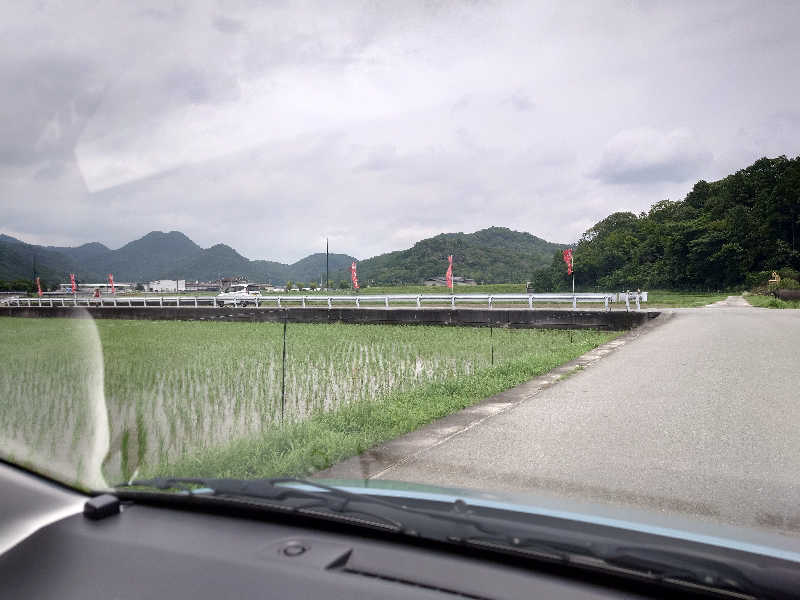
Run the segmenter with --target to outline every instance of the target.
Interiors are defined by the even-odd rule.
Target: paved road
[[[706,308],[675,310],[663,323],[589,367],[512,408],[380,474],[380,478],[453,486],[521,492],[537,490],[593,501],[606,501],[701,516],[726,522],[800,530],[800,311],[751,308],[740,298],[734,297]]]

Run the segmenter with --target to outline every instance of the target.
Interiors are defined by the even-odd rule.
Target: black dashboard
[[[194,600],[229,598],[459,598],[494,599],[548,598],[597,599],[663,597],[670,593],[657,582],[617,577],[568,565],[556,565],[485,552],[477,552],[447,544],[372,531],[357,527],[267,511],[246,504],[230,511],[195,503],[190,496],[157,493],[161,500],[132,500],[127,495],[90,497],[6,463],[0,462],[0,599],[107,599],[162,598]]]
[[[192,600],[230,598],[518,598],[626,598],[642,596],[629,591],[611,589],[588,580],[577,580],[511,565],[452,554],[422,545],[409,545],[367,536],[298,525],[290,517],[246,518],[144,505],[123,503],[121,512],[100,518],[87,518],[82,511],[87,497],[0,462],[0,532],[7,547],[0,557],[0,597],[12,599],[104,599],[163,598]]]

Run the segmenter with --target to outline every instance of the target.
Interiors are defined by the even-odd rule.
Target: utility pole
[[[326,273],[325,288],[326,292],[328,290],[329,282],[329,248],[328,239],[326,236]]]

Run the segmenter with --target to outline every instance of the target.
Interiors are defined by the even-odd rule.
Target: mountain
[[[224,244],[218,244],[199,252],[185,260],[176,262],[173,267],[175,273],[185,274],[186,278],[210,281],[226,276],[243,276],[252,281],[283,281],[287,265],[273,261],[257,260],[252,261],[239,254],[236,250]]]
[[[94,259],[110,252],[110,249],[100,243],[94,242],[75,247],[58,247],[50,246],[46,248],[63,254],[80,263]]]
[[[130,242],[121,248],[104,255],[99,255],[85,265],[90,270],[100,270],[106,273],[114,273],[116,278],[121,281],[144,281],[154,278],[175,278],[180,274],[175,269],[176,265],[198,255],[203,249],[181,232],[173,231],[166,233],[154,231],[137,240]]]
[[[324,279],[326,257],[325,253],[314,253],[289,266],[290,271],[287,278],[293,281],[307,282],[319,279],[321,273]],[[345,254],[328,254],[328,268],[331,279],[335,281],[334,274],[347,269],[348,277],[349,282],[349,271],[351,263],[358,259]]]
[[[6,235],[0,236],[0,280],[31,279],[35,255],[40,278],[51,284],[68,281],[68,274],[73,271],[81,281],[104,281],[108,273],[113,273],[118,282],[142,282],[161,278],[213,281],[220,277],[243,276],[252,281],[269,281],[274,283],[319,281],[325,272],[325,253],[314,253],[292,264],[263,260],[250,260],[225,243],[203,249],[183,233],[154,231],[115,250],[95,242],[76,247],[34,246]],[[533,271],[548,264],[554,252],[564,246],[545,241],[530,234],[496,227],[469,234],[448,232],[416,243],[412,248],[375,257],[358,263],[361,281],[419,283],[426,278],[444,274],[447,254],[454,254],[455,274],[488,282],[518,282],[528,280]],[[349,280],[349,266],[356,259],[346,254],[329,254],[328,259],[331,280]]]
[[[597,223],[584,234],[574,250],[576,285],[584,288],[596,286],[608,290],[626,288],[655,288],[701,290],[722,290],[765,285],[774,269],[785,279],[781,285],[796,285],[800,269],[800,157],[792,159],[780,155],[776,158],[762,158],[746,168],[713,182],[698,181],[683,200],[656,202],[647,213],[617,212]],[[555,259],[550,267],[536,274],[536,290],[567,289],[569,285],[562,263]]]
[[[418,242],[410,249],[388,253],[358,262],[358,277],[363,283],[372,282],[379,284],[406,283],[418,284],[428,278],[444,275],[447,267],[447,256],[452,254],[454,258],[454,275],[465,277],[488,283],[523,282],[529,279],[536,270],[549,264],[554,253],[562,249],[565,245],[548,242],[529,233],[515,231],[500,227],[492,227],[472,233],[444,233]],[[336,279],[349,279],[349,271],[336,272]]]
[[[20,280],[32,281],[35,272],[45,282],[54,282],[60,280],[63,272],[73,272],[78,264],[71,258],[57,251],[45,247],[28,244],[5,235],[0,240],[0,279],[9,281]]]
[[[226,244],[218,244],[207,249],[202,248],[181,232],[176,231],[166,232],[154,231],[114,251],[99,243],[89,243],[76,247],[39,246],[29,244],[7,235],[0,233],[0,281],[32,280],[35,260],[36,273],[48,285],[69,281],[69,273],[76,273],[80,281],[102,282],[112,272],[118,282],[141,282],[164,278],[213,281],[221,277],[243,276],[252,281],[269,281],[281,285],[288,280],[305,282],[318,281],[325,271],[325,253],[313,254],[292,264],[261,260],[250,260]],[[355,258],[342,254],[330,254],[329,259],[331,272],[349,265]]]

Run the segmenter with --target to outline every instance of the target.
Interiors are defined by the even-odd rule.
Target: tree
[[[575,250],[576,282],[587,284],[593,281],[604,287],[665,287],[689,289],[720,289],[733,288],[759,279],[761,272],[783,266],[800,267],[800,260],[795,223],[800,212],[800,157],[793,160],[779,157],[775,159],[760,159],[749,167],[716,182],[699,181],[683,201],[673,202],[666,200],[656,203],[649,212],[637,216],[630,213],[615,213],[589,229],[581,239]]]
[[[289,279],[286,283],[286,289],[287,291],[291,291],[294,285],[294,282],[290,280]]]

